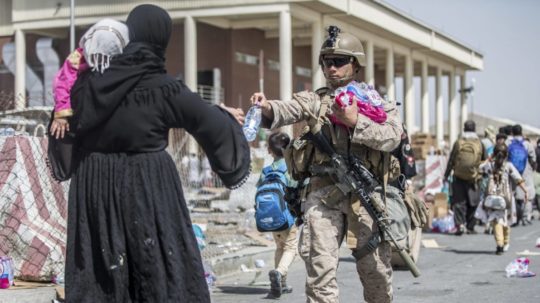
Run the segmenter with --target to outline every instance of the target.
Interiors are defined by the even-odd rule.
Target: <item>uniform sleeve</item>
[[[403,132],[402,123],[395,102],[387,102],[385,105],[385,110],[387,114],[387,119],[384,123],[380,124],[373,121],[369,118],[361,114],[358,114],[358,120],[356,124],[351,142],[357,144],[362,144],[373,149],[386,152],[390,152],[396,148],[400,143],[401,139],[401,135]]]
[[[293,100],[286,100],[282,101],[278,100],[269,100],[274,116],[273,120],[271,121],[263,116],[261,125],[266,128],[275,129],[283,126],[292,124],[307,119],[309,115],[307,113],[305,109],[309,110],[312,113],[317,114],[315,108],[318,103],[319,98],[317,94],[313,92],[303,91],[293,95]]]
[[[205,152],[207,156],[213,171],[217,173],[226,186],[230,188],[234,188],[243,184],[249,175],[250,159],[250,148],[239,123],[227,111],[216,105],[213,105],[201,99],[199,95],[190,91],[185,85],[181,84],[181,88],[179,93],[167,99],[167,108],[165,109],[169,127],[174,128],[183,128],[192,135]]]
[[[53,93],[55,102],[54,111],[54,118],[71,117],[73,114],[70,96],[71,90],[77,78],[80,71],[81,61],[83,64],[83,69],[85,62],[81,49],[77,49],[68,56],[60,70],[57,73],[53,81]]]

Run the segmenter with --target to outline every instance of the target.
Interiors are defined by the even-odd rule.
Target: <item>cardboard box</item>
[[[435,193],[434,203],[433,207],[435,212],[434,215],[437,218],[441,218],[447,215],[448,215],[449,208],[448,203],[448,198],[446,194],[447,193],[437,193],[436,195]]]
[[[432,231],[432,222],[434,218],[443,218],[449,214],[449,208],[447,195],[444,193],[437,193],[434,197],[431,195],[426,195],[425,200],[428,207],[429,205],[428,216],[428,223],[424,226],[424,231]]]

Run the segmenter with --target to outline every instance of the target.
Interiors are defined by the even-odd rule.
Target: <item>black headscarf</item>
[[[123,54],[117,56],[111,61],[111,65],[104,74],[87,72],[77,79],[71,93],[71,99],[73,103],[74,114],[72,120],[73,129],[79,134],[87,132],[106,121],[115,110],[127,94],[131,92],[146,75],[166,73],[164,59],[164,54],[172,31],[172,21],[167,12],[158,6],[145,4],[135,7],[130,13],[126,21],[130,35],[130,42],[124,50]]]
[[[135,7],[129,14],[126,21],[129,30],[130,42],[140,42],[149,44],[154,48],[157,55],[163,58],[171,35],[172,27],[172,21],[168,13],[163,9],[157,6],[149,4],[145,4]]]

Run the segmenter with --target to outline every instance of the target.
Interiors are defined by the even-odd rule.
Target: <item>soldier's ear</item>
[[[361,67],[355,59],[354,63],[354,67],[353,67],[355,71],[355,73],[359,73],[361,69]]]

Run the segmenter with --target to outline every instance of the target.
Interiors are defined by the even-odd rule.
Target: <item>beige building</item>
[[[367,56],[367,65],[362,79],[387,92],[388,99],[396,99],[395,78],[402,77],[404,85],[404,118],[409,129],[415,129],[415,94],[421,95],[421,132],[429,132],[429,112],[435,110],[437,142],[441,142],[446,127],[452,142],[456,139],[461,125],[467,116],[466,96],[457,92],[466,84],[466,71],[483,69],[483,56],[473,49],[380,1],[352,0],[164,0],[151,2],[167,9],[174,21],[173,34],[166,54],[168,72],[183,79],[192,90],[197,90],[208,99],[248,110],[249,96],[262,87],[269,98],[289,99],[294,91],[324,86],[324,79],[318,64],[318,52],[324,38],[326,28],[330,25],[337,25],[343,30],[358,36],[363,42]],[[50,93],[52,78],[69,52],[70,0],[0,0],[0,91],[13,92],[17,97],[11,108],[20,109],[30,106],[52,105]],[[92,24],[104,17],[124,20],[131,9],[145,1],[109,0],[75,0],[76,39]],[[428,77],[434,77],[436,85],[435,100],[429,100]],[[442,94],[442,81],[448,81],[448,96]],[[415,91],[413,77],[421,78],[421,87]],[[263,82],[259,76],[259,58],[263,61]],[[448,110],[448,125],[443,124],[443,113]],[[449,108],[442,108],[445,96],[449,101]]]

